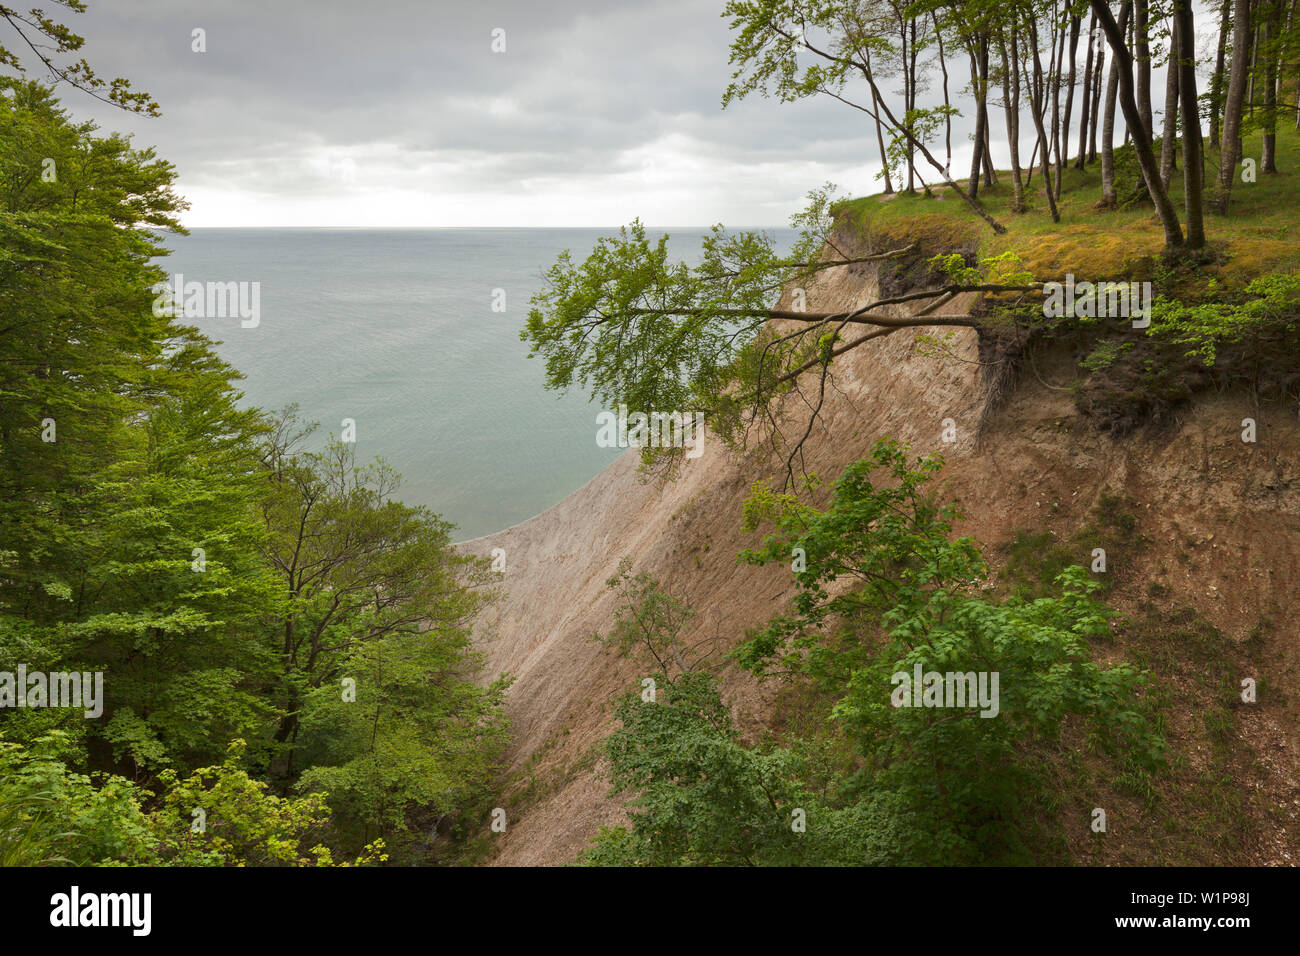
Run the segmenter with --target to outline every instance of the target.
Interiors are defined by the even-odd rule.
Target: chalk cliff
[[[1295,692],[1300,626],[1291,598],[1300,576],[1300,423],[1286,409],[1249,407],[1244,396],[1214,396],[1187,406],[1173,426],[1120,439],[1100,432],[1080,416],[1066,385],[1078,359],[1057,348],[1032,352],[989,415],[990,380],[999,373],[982,358],[975,329],[899,330],[838,358],[822,416],[806,447],[806,469],[832,479],[885,434],[909,442],[917,453],[942,450],[947,463],[937,483],[944,498],[959,500],[968,516],[960,530],[982,541],[992,565],[1019,531],[1048,532],[1063,546],[1116,499],[1135,518],[1135,547],[1112,559],[1112,603],[1136,617],[1187,606],[1218,628],[1233,671],[1280,689],[1234,712],[1226,772],[1243,775],[1249,812],[1260,820],[1250,862],[1288,864],[1300,840],[1300,751],[1295,734],[1300,698]],[[637,668],[590,641],[592,633],[608,629],[616,601],[604,584],[624,555],[697,611],[689,641],[708,640],[725,651],[786,604],[795,592],[788,568],[740,565],[735,555],[758,538],[741,532],[741,506],[754,480],[779,478],[783,464],[760,449],[734,453],[711,437],[701,458],[687,461],[674,482],[642,481],[635,450],[626,454],[582,488],[544,513],[507,530],[461,545],[475,554],[505,549],[502,597],[478,622],[475,638],[490,660],[489,671],[516,674],[508,705],[515,735],[509,761],[517,783],[504,799],[510,821],[494,859],[505,866],[570,863],[601,826],[622,820],[622,805],[610,797],[595,748],[612,728],[611,700],[638,680]],[[893,264],[867,263],[827,270],[806,292],[810,312],[861,306],[909,281]],[[1168,734],[1196,769],[1212,758],[1200,712],[1224,691],[1190,678],[1176,690]],[[1098,848],[1082,827],[1072,846],[1080,860],[1108,863],[1161,862],[1158,838],[1130,832]],[[775,721],[773,688],[731,672],[723,684],[742,727],[752,730]],[[1100,653],[1115,658],[1152,653],[1150,629],[1134,628]],[[1259,421],[1259,441],[1252,446],[1240,440],[1240,421],[1247,413]],[[1079,787],[1078,806],[1061,810],[1084,819],[1098,796]],[[1140,813],[1136,797],[1111,793],[1108,805]],[[786,410],[792,426],[806,422],[806,406],[792,402]],[[956,424],[956,443],[941,441],[945,418]],[[950,312],[975,306],[969,296],[946,307]]]

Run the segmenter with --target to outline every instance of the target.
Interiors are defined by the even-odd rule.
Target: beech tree
[[[19,42],[13,50],[0,43],[0,68],[9,68],[20,74],[24,73],[23,54],[33,57],[41,64],[55,83],[65,83],[101,101],[128,111],[154,116],[159,115],[159,106],[146,92],[133,90],[129,79],[118,77],[108,81],[95,73],[85,59],[71,60],[67,55],[79,52],[85,43],[84,38],[50,16],[41,8],[31,8],[25,12],[0,4],[0,20],[9,26]],[[84,0],[52,0],[56,5],[74,13],[85,13],[87,6]]]
[[[999,34],[1004,107],[1011,163],[1013,190],[1012,211],[1019,213],[1026,211],[1025,187],[1021,170],[1019,145],[1020,129],[1020,108],[1021,86],[1019,55],[1016,32],[1003,27]],[[1011,49],[1008,57],[1008,41]]]
[[[779,396],[795,388],[804,372],[817,371],[809,431],[822,403],[832,360],[860,345],[905,327],[976,326],[980,320],[965,312],[943,313],[943,307],[962,292],[1030,292],[1040,287],[1007,256],[988,261],[985,270],[963,268],[952,274],[939,271],[931,288],[880,298],[864,307],[833,313],[806,311],[799,299],[819,272],[839,266],[894,259],[917,252],[914,245],[857,255],[836,246],[830,187],[812,192],[808,208],[791,219],[801,234],[790,255],[777,254],[770,235],[749,231],[729,233],[719,224],[705,237],[698,266],[670,261],[666,234],[652,243],[639,220],[598,242],[589,256],[579,263],[566,250],[546,274],[546,287],[534,297],[522,338],[531,344],[530,355],[544,357],[547,388],[563,390],[580,385],[596,400],[641,411],[702,410],[713,433],[727,441],[740,440],[748,427],[764,422],[778,432],[772,404]],[[785,288],[797,289],[793,308],[777,309],[771,304]],[[680,449],[643,448],[645,461],[674,457]],[[786,463],[791,471],[801,438]],[[913,314],[898,311],[904,305],[921,307]]]
[[[1250,0],[1233,0],[1232,57],[1224,109],[1218,182],[1218,212],[1225,216],[1228,212],[1233,182],[1238,173],[1238,166],[1241,156],[1241,121],[1249,64],[1250,26]]]
[[[1186,246],[1189,250],[1200,250],[1205,244],[1202,204],[1202,173],[1201,140],[1194,53],[1192,40],[1195,36],[1191,0],[1174,0],[1178,36],[1187,39],[1178,48],[1178,68],[1182,123],[1184,132],[1184,183],[1185,211],[1187,223]]]
[[[436,644],[440,634],[455,634],[483,603],[483,595],[465,586],[484,583],[481,568],[449,547],[451,525],[423,509],[406,506],[393,497],[401,478],[384,464],[357,464],[352,445],[333,440],[323,451],[307,451],[302,445],[315,428],[300,424],[292,408],[278,417],[263,452],[269,492],[262,503],[267,561],[285,588],[286,602],[276,613],[271,633],[278,646],[281,716],[274,734],[287,773],[294,771],[304,697],[343,676],[344,663],[375,655],[381,646],[416,639],[403,656],[418,656],[421,635]],[[468,662],[463,642],[455,645],[463,662]]]
[[[1093,74],[1096,29],[1095,14],[1090,17],[1088,36],[1088,46],[1082,80],[1080,115],[1078,156],[1074,164],[1077,169],[1084,170],[1087,157],[1087,140],[1091,114],[1091,93]]]
[[[868,3],[826,0],[729,0],[724,12],[735,32],[729,61],[737,67],[722,100],[724,107],[756,92],[774,92],[785,103],[817,94],[827,95],[872,117],[911,151],[919,152],[952,191],[997,233],[1006,231],[975,197],[952,181],[950,171],[933,155],[919,131],[913,95],[915,81],[906,78],[902,117],[892,109],[871,67],[872,55],[888,54],[893,48],[879,35],[879,13]],[[870,105],[854,101],[845,93],[849,80],[860,75],[869,88]],[[915,45],[901,51],[904,71],[915,72]],[[801,63],[800,54],[808,54],[813,63]],[[975,11],[975,19],[984,16],[982,7]]]
[[[1028,26],[1033,69],[1032,77],[1026,76],[1026,85],[1031,94],[1030,112],[1037,132],[1036,152],[1040,157],[1044,188],[1044,193],[1052,220],[1058,223],[1060,218],[1054,197],[1050,158],[1051,141],[1043,119],[1048,103],[1048,89],[1053,85],[1051,72],[1044,72],[1041,60],[1037,20],[1031,11],[1025,20]],[[1028,69],[1027,63],[1023,68]]]
[[[1113,207],[1117,202],[1116,187],[1114,175],[1114,123],[1119,93],[1120,75],[1120,65],[1116,56],[1112,56],[1107,76],[1106,93],[1101,139],[1101,172],[1102,206]],[[1131,6],[1130,0],[1125,0],[1122,6],[1119,22],[1116,27],[1117,34],[1122,38],[1126,32]]]
[[[1282,0],[1267,0],[1261,3],[1260,20],[1260,59],[1263,68],[1258,71],[1263,82],[1263,94],[1261,108],[1262,145],[1260,169],[1264,173],[1276,173],[1276,132],[1278,112],[1278,84],[1280,64],[1285,48],[1283,9]]]
[[[1185,241],[1178,215],[1161,180],[1150,137],[1142,122],[1141,114],[1136,101],[1133,59],[1127,47],[1123,27],[1116,22],[1106,0],[1090,0],[1092,8],[1111,48],[1113,69],[1118,82],[1119,101],[1128,127],[1141,171],[1161,222],[1164,233],[1166,256],[1184,248]],[[1203,245],[1203,235],[1200,242],[1194,249]],[[1130,5],[1126,3],[1124,9],[1126,14]],[[1187,14],[1190,23],[1190,7]]]
[[[1225,60],[1228,33],[1230,25],[1230,13],[1232,6],[1232,0],[1223,0],[1220,10],[1220,25],[1216,50],[1216,58],[1209,91],[1210,106],[1209,125],[1209,141],[1211,146],[1218,146],[1220,142],[1219,135],[1219,123],[1223,105]]]
[[[1081,22],[1081,18],[1071,11],[1070,20],[1070,31],[1068,43],[1069,59],[1069,74],[1066,83],[1067,92],[1061,126],[1061,143],[1058,153],[1058,160],[1056,170],[1055,193],[1059,201],[1062,189],[1063,171],[1069,156],[1069,146],[1070,124],[1077,76],[1076,51]]]
[[[1170,47],[1166,63],[1166,87],[1163,123],[1160,166],[1162,184],[1167,190],[1176,166],[1176,149],[1178,121],[1179,85],[1179,37],[1176,20],[1170,33]]]
[[[1092,661],[1088,641],[1108,635],[1111,612],[1092,596],[1101,587],[1078,565],[1059,576],[1060,597],[994,599],[980,585],[989,573],[975,541],[952,536],[961,509],[933,497],[927,486],[943,463],[935,456],[911,460],[907,447],[885,438],[838,477],[825,510],[760,484],[746,502],[744,529],[765,531],[760,545],[739,555],[749,564],[787,564],[793,548],[807,554],[807,567],[796,573],[797,592],[787,609],[751,634],[732,656],[755,675],[797,682],[828,702],[825,725],[844,746],[829,745],[824,735],[744,745],[712,672],[658,670],[663,699],[650,706],[629,692],[614,704],[621,725],[603,744],[615,793],[630,795],[628,825],[603,829],[582,860],[589,865],[938,865],[1030,862],[1043,850],[1032,838],[1034,780],[1043,771],[1038,749],[1054,746],[1064,721],[1080,722],[1097,735],[1105,752],[1153,771],[1167,763],[1167,745],[1140,708],[1149,676],[1126,663],[1103,666]],[[1000,677],[998,719],[981,719],[979,705],[969,697],[956,707],[897,706],[897,676],[919,669],[937,674],[995,671]],[[652,626],[654,644],[682,643],[670,628],[655,628],[652,607],[634,616]]]

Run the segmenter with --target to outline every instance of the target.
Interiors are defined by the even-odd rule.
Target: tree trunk
[[[876,83],[868,71],[864,71],[864,75],[872,91],[873,99],[884,114],[891,129],[900,131],[908,141],[909,147],[919,151],[930,165],[944,176],[945,184],[960,196],[974,212],[998,234],[1006,234],[1006,228],[989,214],[982,204],[976,199],[972,199],[954,183],[943,167],[923,142],[915,138],[908,129],[901,124],[889,108],[888,104],[880,94]]]
[[[877,118],[875,123],[878,146],[880,152],[885,186],[884,193],[889,195],[895,192],[892,182],[890,171],[890,167],[885,145],[883,139],[883,134],[880,122]],[[879,105],[873,102],[873,106],[879,116]]]
[[[1233,0],[1233,45],[1227,95],[1225,101],[1218,184],[1217,210],[1222,216],[1228,213],[1232,186],[1241,157],[1240,130],[1248,64],[1250,25],[1249,18],[1250,0]]]
[[[1013,189],[1012,211],[1018,213],[1025,212],[1024,193],[1024,185],[1020,167],[1019,154],[1019,109],[1020,89],[1018,56],[1014,26],[1011,33],[1011,40],[1013,57],[1009,64],[1005,35],[999,37],[1001,54],[1003,81],[1003,93],[1012,172]]]
[[[1300,0],[1292,0],[1288,14],[1287,26],[1285,35],[1288,41],[1279,53],[1279,72],[1282,77],[1286,75],[1285,67],[1289,64],[1286,57],[1291,56],[1290,65],[1296,68],[1292,74],[1296,108],[1296,128],[1300,132],[1300,69],[1293,59],[1295,55],[1291,48],[1297,38],[1292,29],[1295,23],[1296,8]]]
[[[1136,96],[1139,109],[1149,137],[1154,138],[1154,130],[1151,93],[1151,71],[1149,41],[1148,0],[1135,0],[1134,20],[1136,83]]]
[[[1171,25],[1170,51],[1167,62],[1166,79],[1166,90],[1164,110],[1161,155],[1161,180],[1167,190],[1169,188],[1176,165],[1176,145],[1180,72],[1177,66],[1179,58],[1179,43],[1177,19]]]
[[[1086,158],[1087,136],[1090,114],[1090,96],[1093,66],[1095,27],[1095,18],[1090,18],[1088,37],[1088,48],[1081,92],[1079,136],[1079,151],[1075,166],[1080,170],[1084,169]]]
[[[1260,168],[1265,173],[1277,173],[1276,158],[1276,129],[1278,64],[1277,49],[1280,35],[1282,10],[1280,0],[1272,0],[1268,8],[1265,22],[1260,25],[1266,39],[1261,53],[1265,59],[1264,80],[1265,87],[1262,107],[1262,148]]]
[[[1054,27],[1053,39],[1056,50],[1054,61],[1051,65],[1051,95],[1052,113],[1051,134],[1053,149],[1055,156],[1055,177],[1054,182],[1049,181],[1049,188],[1054,191],[1054,198],[1060,199],[1063,159],[1061,132],[1060,92],[1062,68],[1067,31],[1063,23],[1060,28],[1060,43],[1056,44],[1056,31]]]
[[[1127,34],[1127,46],[1131,56],[1131,52],[1134,46],[1134,36],[1135,32],[1133,28],[1131,13],[1131,6],[1132,0],[1129,0],[1130,4],[1130,15]],[[1126,147],[1130,144],[1132,131],[1126,120],[1125,127],[1123,145]]]
[[[936,12],[932,11],[932,17],[938,49],[939,61],[942,73],[943,97],[945,107],[950,107],[949,82],[949,76],[946,66],[946,61],[941,31]],[[946,167],[949,177],[951,177],[952,144],[951,139],[951,115],[945,115],[945,135]]]
[[[1253,118],[1255,107],[1255,89],[1257,62],[1259,43],[1259,36],[1262,24],[1255,21],[1250,28],[1250,49],[1245,102],[1248,117]],[[1250,7],[1252,14],[1257,14],[1260,7],[1260,0],[1252,0]]]
[[[1114,125],[1120,80],[1120,68],[1121,58],[1116,46],[1122,49],[1126,58],[1128,54],[1124,37],[1132,3],[1125,0],[1118,25],[1119,35],[1118,40],[1110,36],[1100,12],[1096,10],[1099,22],[1106,33],[1112,49],[1111,63],[1108,77],[1101,147],[1102,198],[1100,204],[1104,208],[1113,208],[1118,204],[1114,176]],[[1106,17],[1110,17],[1109,6]]]
[[[1089,151],[1088,162],[1096,162],[1098,158],[1098,151],[1097,147],[1099,118],[1101,110],[1101,97],[1102,77],[1105,70],[1105,52],[1103,47],[1098,46],[1093,83],[1092,101],[1090,113]]]
[[[1210,146],[1216,146],[1220,143],[1219,129],[1224,91],[1224,75],[1227,37],[1232,0],[1223,0],[1220,17],[1220,26],[1216,51],[1216,62],[1210,85],[1211,99],[1210,132]]]
[[[983,108],[984,116],[984,142],[983,157],[984,175],[986,186],[991,187],[998,185],[998,180],[992,157],[990,130],[990,124],[988,116],[987,92]]]
[[[910,92],[911,73],[909,69],[907,23],[900,10],[897,11],[898,19],[900,42],[901,68],[903,81],[903,105],[904,119],[911,108],[911,97]],[[909,135],[907,139],[907,180],[905,191],[910,194],[915,191],[914,185],[913,138]],[[883,99],[877,94],[879,105],[883,105]]]
[[[1043,191],[1047,200],[1052,221],[1056,223],[1060,221],[1059,213],[1053,193],[1053,185],[1050,173],[1049,138],[1043,122],[1043,114],[1046,108],[1047,92],[1039,51],[1039,40],[1036,23],[1032,18],[1030,24],[1033,53],[1033,66],[1034,72],[1031,87],[1033,99],[1031,110],[1041,148]]]
[[[1077,74],[1076,50],[1080,27],[1080,16],[1072,16],[1069,43],[1069,70],[1066,99],[1062,124],[1061,168],[1067,163],[1070,153],[1070,126]],[[1060,183],[1062,172],[1058,169],[1058,183],[1057,196],[1059,200],[1061,190]]]
[[[1179,85],[1182,123],[1184,134],[1184,175],[1185,213],[1187,221],[1186,248],[1193,250],[1202,249],[1205,244],[1203,224],[1203,195],[1200,129],[1196,83],[1194,40],[1195,36],[1192,0],[1175,0],[1174,15],[1179,38],[1178,51]]]
[[[1286,68],[1288,64],[1287,55],[1292,55],[1290,47],[1296,39],[1293,29],[1295,22],[1296,7],[1300,0],[1291,0],[1288,11],[1282,44],[1277,56],[1279,78],[1278,83],[1280,96],[1285,84]],[[1297,69],[1294,78],[1297,111],[1300,118],[1300,69]]]
[[[986,34],[975,39],[976,47],[971,53],[972,65],[972,78],[976,100],[975,114],[976,124],[974,135],[974,147],[968,191],[971,198],[977,198],[985,140],[985,128],[986,114],[983,105],[986,94],[986,84],[988,69],[988,43]]]
[[[1142,125],[1134,94],[1134,82],[1132,61],[1126,45],[1123,27],[1116,24],[1106,0],[1088,0],[1110,44],[1113,60],[1118,67],[1119,81],[1119,98],[1126,122],[1130,126],[1135,150],[1142,172],[1162,225],[1165,238],[1165,254],[1169,255],[1182,248],[1184,240],[1178,214],[1159,179],[1159,170],[1150,139]]]
[[[872,97],[873,116],[881,159],[885,187],[884,194],[891,195],[895,192],[891,177],[889,161],[883,137],[882,123],[880,117],[880,109],[874,86],[870,79],[871,70],[870,61],[870,55],[868,51],[863,72],[867,75],[872,91]]]
[[[907,111],[915,110],[916,104],[916,66],[917,60],[916,23],[915,19],[909,19],[910,33],[909,59],[904,68],[908,74],[907,93]],[[914,192],[915,167],[914,150],[909,144],[908,157],[908,193]]]

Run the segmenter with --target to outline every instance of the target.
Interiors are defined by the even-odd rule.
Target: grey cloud
[[[328,170],[313,168],[310,157],[331,149],[364,153],[376,144],[388,144],[386,171],[420,182],[421,170],[443,170],[441,185],[470,193],[515,190],[523,179],[534,183],[617,172],[626,153],[672,136],[688,138],[692,153],[716,164],[812,164],[852,168],[876,165],[876,144],[867,116],[828,100],[785,105],[758,97],[722,112],[719,99],[730,77],[727,24],[720,15],[723,0],[595,3],[572,0],[451,3],[414,0],[228,0],[219,5],[191,0],[91,0],[89,14],[68,19],[88,40],[85,55],[102,75],[126,75],[162,103],[162,119],[131,117],[69,90],[64,97],[77,115],[90,115],[106,127],[130,132],[178,166],[182,188],[204,186],[275,196],[303,195],[327,189],[364,190],[365,180],[339,183]],[[207,53],[190,52],[190,30],[206,29]],[[491,29],[506,29],[507,53],[491,53]],[[752,182],[734,188],[752,193]]]

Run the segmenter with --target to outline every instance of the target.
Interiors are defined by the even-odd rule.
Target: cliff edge
[[[964,329],[902,329],[837,358],[821,416],[805,447],[806,470],[832,479],[885,435],[909,442],[916,454],[940,449],[946,460],[938,491],[962,504],[968,517],[959,530],[980,539],[994,568],[1012,559],[1036,561],[1023,542],[1053,553],[1082,549],[1099,516],[1121,509],[1133,520],[1128,545],[1113,560],[1110,602],[1143,625],[1125,629],[1103,656],[1166,657],[1174,696],[1167,734],[1175,750],[1187,755],[1186,774],[1210,770],[1237,778],[1248,794],[1240,808],[1253,822],[1239,862],[1287,864],[1300,840],[1300,750],[1294,733],[1300,702],[1284,692],[1296,684],[1300,626],[1289,605],[1300,575],[1300,428],[1292,409],[1249,406],[1245,396],[1218,395],[1193,402],[1157,433],[1108,436],[1080,417],[1066,383],[1077,359],[1052,348],[1028,356],[998,406],[987,415],[993,369],[982,359],[978,332]],[[493,673],[515,674],[507,706],[513,722],[507,831],[499,836],[494,862],[505,866],[569,864],[601,827],[625,817],[602,774],[597,745],[612,729],[612,698],[639,680],[635,666],[592,643],[591,634],[608,630],[617,601],[605,584],[624,556],[697,611],[687,642],[706,640],[725,651],[782,608],[795,592],[787,568],[740,565],[735,555],[758,539],[741,531],[741,506],[755,480],[780,480],[784,465],[762,449],[734,453],[710,436],[701,457],[686,462],[675,481],[645,481],[634,449],[548,511],[507,530],[460,545],[473,554],[505,553],[500,599],[480,617],[474,635]],[[1207,665],[1279,689],[1252,706],[1232,707],[1229,745],[1201,724],[1209,700],[1221,706],[1224,693],[1181,657],[1179,631],[1190,615],[1218,634]],[[863,263],[827,270],[806,291],[809,311],[846,310],[898,291],[901,278],[890,264]],[[1099,846],[1082,827],[1070,847],[1081,863],[1160,863],[1174,859],[1160,835],[1136,830]],[[775,689],[732,671],[723,682],[740,726],[752,732],[773,722]],[[1061,809],[1085,817],[1107,782],[1081,780],[1072,790],[1080,806]],[[1258,421],[1259,442],[1242,443],[1239,422],[1248,413]],[[1142,800],[1132,794],[1103,792],[1106,798],[1141,815]],[[786,410],[791,427],[805,428],[807,407],[791,402]],[[942,442],[945,419],[956,424],[956,443]],[[972,309],[971,296],[945,310]],[[1169,792],[1181,800],[1177,775]]]

